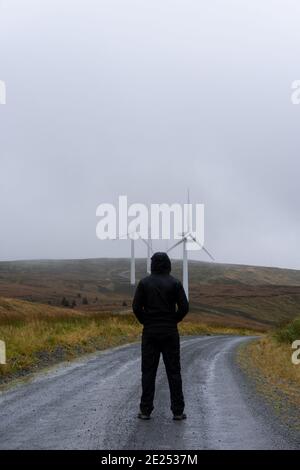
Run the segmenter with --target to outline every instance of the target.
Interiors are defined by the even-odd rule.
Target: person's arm
[[[189,310],[189,303],[184,290],[183,286],[180,281],[179,283],[178,281],[177,290],[177,294],[176,303],[178,308],[176,314],[177,322],[178,322],[182,321],[185,316],[186,316]]]
[[[133,301],[132,306],[133,311],[138,321],[142,324],[144,323],[144,290],[142,282],[140,281],[136,289]]]

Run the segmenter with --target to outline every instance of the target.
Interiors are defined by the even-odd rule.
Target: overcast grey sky
[[[219,262],[224,262],[300,268],[299,172],[300,168],[300,106],[291,105],[291,82],[300,78],[300,4],[297,0],[3,0],[0,4],[0,79],[7,83],[7,104],[0,107],[0,259],[53,258],[72,258],[129,255],[129,242],[100,242],[95,235],[97,205],[102,202],[116,202],[119,194],[127,194],[130,202],[185,202],[186,188],[190,187],[192,201],[205,203],[206,210],[205,244]],[[206,259],[203,253],[193,253],[195,259]],[[144,255],[142,245],[137,254]]]

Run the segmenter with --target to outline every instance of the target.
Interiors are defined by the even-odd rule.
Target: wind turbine
[[[143,242],[147,245],[147,273],[150,274],[151,272],[151,255],[153,252],[152,242],[151,235],[151,227],[149,224],[148,231],[148,241],[144,240],[146,239],[141,238]]]
[[[126,236],[130,238],[131,246],[131,250],[130,248],[131,253],[130,270],[130,284],[135,287],[136,281],[136,277],[135,272],[136,274],[135,265],[135,242],[138,239],[142,240],[146,245],[147,247],[147,273],[151,273],[151,253],[153,253],[152,244],[150,237],[147,242],[143,237],[141,237],[139,233],[135,231],[131,231],[133,232],[128,232],[127,234],[120,237],[120,239],[124,239],[125,237]],[[135,235],[139,238],[136,239],[131,236]],[[148,236],[150,236],[150,227],[148,232]]]
[[[131,262],[130,267],[131,265],[130,272],[130,283],[133,287],[134,286],[136,282],[135,275],[135,241],[132,237],[131,240]]]
[[[212,261],[215,261],[213,257],[204,246],[200,244],[200,243],[193,234],[190,229],[190,211],[189,190],[188,193],[188,206],[187,204],[188,209],[187,218],[187,231],[184,230],[184,220],[183,223],[183,231],[180,235],[183,237],[166,251],[169,252],[179,245],[183,244],[183,286],[188,300],[189,298],[189,290],[188,267],[188,255],[187,244],[191,242],[195,243],[210,257]]]
[[[151,236],[151,231],[149,226],[148,233],[148,240],[147,240],[143,238],[138,234],[139,239],[146,245],[147,249],[147,253],[146,270],[149,275],[151,272],[151,254],[153,254],[153,250]]]

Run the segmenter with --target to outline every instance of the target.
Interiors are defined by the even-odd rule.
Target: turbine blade
[[[145,243],[147,247],[149,247],[150,250],[153,254],[153,250],[151,244],[145,239],[140,236],[138,237]]]
[[[205,247],[203,246],[202,248],[211,259],[213,261],[215,261],[215,259]]]
[[[201,247],[201,249],[203,249],[206,254],[213,260],[211,261],[215,261],[214,257],[213,257],[205,247],[199,243],[195,237],[191,234],[187,235],[192,238],[195,243]]]
[[[176,243],[167,250],[167,253],[172,250],[179,245],[184,242],[185,238],[182,238],[181,240]]]

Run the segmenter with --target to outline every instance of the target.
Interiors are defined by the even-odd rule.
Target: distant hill
[[[300,271],[295,270],[189,261],[190,287],[190,299],[192,316],[210,324],[217,324],[265,329],[284,323],[300,315]],[[56,260],[0,262],[0,296],[14,298],[60,306],[63,302],[85,311],[129,310],[131,303],[133,291],[129,284],[129,259],[106,259],[71,260]],[[136,262],[137,279],[145,276],[146,260],[139,258]],[[181,261],[173,261],[173,274],[181,279]]]

